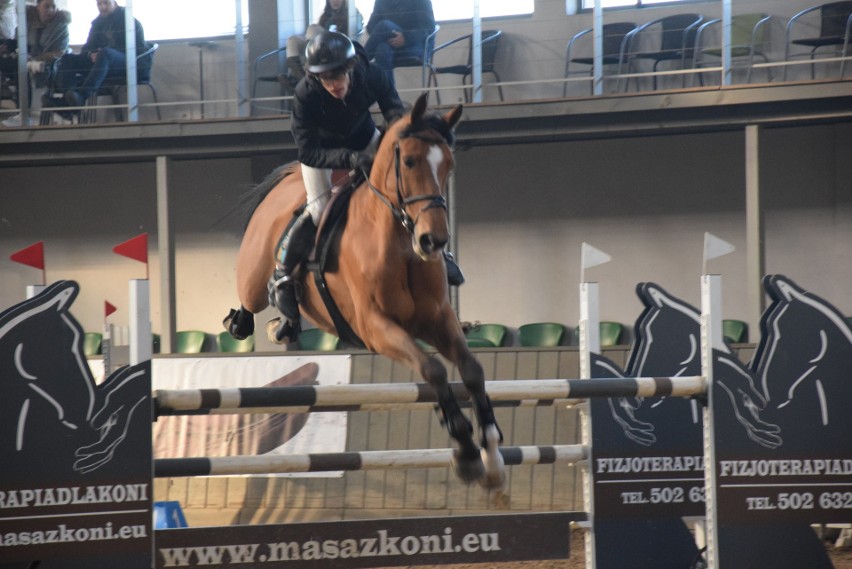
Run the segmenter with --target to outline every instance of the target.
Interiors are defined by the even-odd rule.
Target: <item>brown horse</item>
[[[351,195],[346,224],[336,246],[336,268],[326,274],[327,286],[342,316],[368,349],[403,363],[421,374],[422,378],[435,388],[447,429],[459,446],[454,463],[457,474],[467,482],[478,480],[488,488],[499,488],[504,482],[503,463],[497,447],[502,437],[484,386],[483,367],[468,349],[461,326],[450,304],[445,264],[441,255],[449,237],[445,191],[454,163],[452,151],[453,129],[463,112],[459,104],[443,116],[426,112],[426,95],[420,96],[410,113],[390,126],[380,144],[369,179]],[[253,331],[253,315],[269,306],[267,284],[275,266],[274,250],[293,213],[305,201],[305,191],[299,167],[281,167],[256,188],[259,202],[248,223],[237,258],[237,286],[241,307],[224,320],[227,329],[239,336]],[[473,429],[449,389],[446,368],[437,357],[425,353],[416,342],[417,338],[431,345],[458,368],[464,384],[472,396],[481,433],[482,452],[473,439]],[[301,306],[307,317],[322,329],[339,335],[313,279],[301,277]]]

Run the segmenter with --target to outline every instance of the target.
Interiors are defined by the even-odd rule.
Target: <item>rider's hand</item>
[[[363,152],[356,152],[351,152],[350,159],[350,165],[352,169],[362,170],[368,175],[372,166],[373,159],[370,154]]]

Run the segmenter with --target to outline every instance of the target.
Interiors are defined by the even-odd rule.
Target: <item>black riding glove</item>
[[[365,174],[369,174],[373,162],[373,158],[369,153],[355,151],[350,154],[350,165],[352,169],[363,170]]]

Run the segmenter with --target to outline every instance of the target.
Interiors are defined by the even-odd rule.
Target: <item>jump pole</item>
[[[293,455],[272,455],[190,458],[156,459],[154,463],[155,478],[232,475],[321,472],[336,471],[392,470],[422,468],[445,468],[450,464],[456,451],[450,448],[435,449],[371,451]],[[561,463],[574,464],[587,458],[586,448],[581,445],[556,445],[552,446],[509,446],[499,448],[506,465],[534,465]]]
[[[426,384],[403,383],[397,384],[373,384],[170,390],[154,390],[156,414],[160,416],[173,415],[212,414],[347,411],[401,408],[409,409],[414,406],[431,407],[438,402],[434,388]],[[584,379],[511,380],[486,382],[486,390],[494,404],[519,405],[551,405],[555,403],[576,403],[591,397],[637,397],[702,395],[706,390],[706,383],[701,376],[684,377],[655,377],[602,379],[591,382]],[[461,401],[469,401],[469,394],[462,383],[452,383],[452,390]]]

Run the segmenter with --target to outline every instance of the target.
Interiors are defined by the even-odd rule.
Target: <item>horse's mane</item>
[[[244,193],[240,197],[237,204],[232,211],[238,215],[243,220],[242,227],[243,234],[254,212],[264,199],[281,180],[295,171],[299,164],[296,160],[278,167],[272,172],[260,183],[251,187]]]

